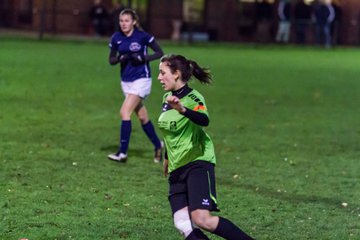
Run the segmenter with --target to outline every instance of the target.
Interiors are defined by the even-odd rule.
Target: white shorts
[[[125,96],[126,96],[129,94],[133,94],[138,96],[143,99],[150,95],[152,83],[152,79],[150,78],[140,78],[132,82],[127,82],[121,81],[121,84],[122,90]]]

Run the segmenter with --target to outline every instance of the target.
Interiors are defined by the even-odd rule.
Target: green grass
[[[360,113],[359,48],[340,48],[329,50],[315,48],[248,46],[232,44],[209,44],[193,46],[162,43],[166,53],[181,53],[212,69],[215,80],[213,86],[203,86],[197,83],[191,85],[201,91],[206,98],[211,120],[207,130],[215,142],[217,153],[217,188],[222,216],[229,218],[257,239],[358,239],[360,235],[360,193],[359,189],[360,167]],[[129,161],[123,165],[108,161],[105,156],[117,148],[119,131],[119,108],[123,98],[118,81],[118,69],[107,64],[108,47],[106,42],[50,41],[19,40],[6,38],[0,41],[0,239],[18,239],[24,237],[31,239],[182,239],[173,226],[167,198],[167,181],[162,175],[162,167],[152,162],[152,146],[145,136],[135,118],[130,146]],[[158,62],[153,62],[153,92],[146,102],[152,120],[155,124],[161,109],[162,88],[156,80]],[[214,240],[219,238],[209,235]]]

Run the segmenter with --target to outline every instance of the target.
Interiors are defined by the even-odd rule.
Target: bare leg
[[[121,162],[126,162],[127,158],[127,153],[130,140],[131,132],[132,128],[131,119],[131,115],[132,113],[139,104],[141,104],[141,98],[135,95],[131,94],[127,95],[121,107],[120,112],[121,119],[122,119],[121,123],[120,134],[120,141],[119,148],[117,152],[118,153],[108,155],[108,159]]]
[[[141,99],[139,96],[131,94],[128,94],[125,99],[121,107],[120,112],[121,119],[127,121],[127,120],[131,120],[131,115],[139,104],[141,104]]]
[[[148,137],[151,142],[153,143],[155,150],[154,162],[159,163],[162,159],[162,145],[155,131],[155,129],[152,123],[149,119],[147,110],[145,106],[144,106],[142,102],[141,102],[136,106],[135,111],[144,131]]]

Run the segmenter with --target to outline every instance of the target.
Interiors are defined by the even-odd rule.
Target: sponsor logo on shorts
[[[207,206],[211,205],[210,204],[210,203],[208,199],[203,199],[202,201],[202,205]]]

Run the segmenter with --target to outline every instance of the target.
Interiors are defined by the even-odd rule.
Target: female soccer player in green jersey
[[[163,98],[163,107],[158,123],[164,137],[166,150],[164,164],[164,174],[169,176],[169,199],[173,215],[174,224],[187,240],[200,239],[209,239],[198,227],[229,240],[253,239],[231,222],[222,217],[212,215],[210,211],[219,211],[217,206],[214,169],[216,161],[213,142],[203,129],[209,122],[208,113],[204,98],[199,92],[189,87],[187,83],[193,75],[200,83],[211,83],[211,76],[208,70],[199,66],[195,61],[189,60],[180,55],[168,55],[161,58],[160,62],[158,79],[166,93]]]

